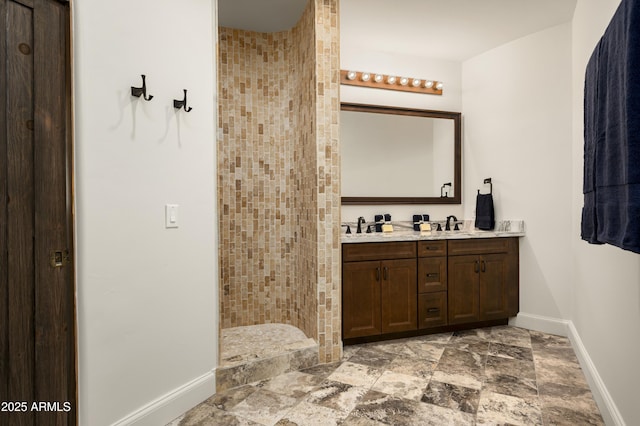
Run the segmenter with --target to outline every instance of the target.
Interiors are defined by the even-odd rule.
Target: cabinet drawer
[[[498,253],[504,253],[517,249],[517,238],[487,238],[485,239],[451,240],[448,241],[448,252],[449,256],[473,254]]]
[[[446,257],[434,257],[430,258],[420,258],[418,261],[418,293],[445,291],[447,290],[447,262]]]
[[[418,294],[418,319],[419,329],[423,329],[438,326],[442,326],[447,324],[447,292],[436,292],[432,293]]]
[[[447,243],[444,239],[440,241],[418,241],[418,257],[425,257],[446,256],[447,252]]]
[[[382,243],[349,243],[343,244],[343,261],[348,262],[356,261],[412,258],[416,257],[416,242],[384,242]]]

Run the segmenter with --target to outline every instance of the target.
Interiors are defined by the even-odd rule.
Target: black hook
[[[483,182],[485,184],[489,184],[490,188],[489,194],[492,194],[492,179],[490,178],[485,178]],[[478,194],[480,194],[480,190],[478,188]]]
[[[182,101],[176,100],[173,101],[174,108],[178,109],[183,108],[186,112],[190,112],[192,109],[192,107],[187,107],[187,90],[183,89],[184,94],[184,98]]]
[[[131,86],[131,95],[134,97],[139,97],[142,95],[144,100],[149,101],[154,97],[151,95],[147,96],[146,90],[147,92],[146,83],[146,77],[145,75],[141,75],[142,79],[142,87],[139,87],[141,88]]]

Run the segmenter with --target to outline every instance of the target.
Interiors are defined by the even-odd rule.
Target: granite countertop
[[[425,232],[413,231],[413,222],[392,222],[395,231],[386,233],[380,232],[365,233],[366,225],[363,225],[363,233],[359,234],[355,233],[358,224],[352,223],[348,223],[351,227],[352,234],[346,234],[346,228],[342,231],[341,238],[342,243],[382,242],[399,241],[412,241],[458,239],[487,238],[514,237],[521,237],[525,236],[525,228],[524,221],[505,220],[496,222],[495,230],[489,231],[485,231],[474,228],[474,222],[470,220],[466,220],[461,222],[461,229],[458,231],[435,231]],[[444,221],[431,221],[433,229],[437,228],[433,224],[441,223],[444,230]]]

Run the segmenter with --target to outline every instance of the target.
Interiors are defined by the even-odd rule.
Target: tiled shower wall
[[[316,157],[317,207],[318,215],[317,219],[318,303],[320,360],[324,362],[339,361],[341,354],[341,256],[340,229],[340,175],[339,120],[340,107],[339,92],[339,25],[338,0],[316,0],[316,15],[315,19],[316,31],[316,105]]]
[[[290,31],[268,34],[219,28],[219,90],[218,191],[220,211],[221,328],[277,322],[295,325],[319,342],[321,363],[338,360],[340,356],[340,250],[339,233],[340,213],[338,125],[339,108],[338,0],[311,0],[298,24]]]

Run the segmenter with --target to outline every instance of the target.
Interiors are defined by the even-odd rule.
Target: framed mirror
[[[361,204],[461,204],[461,113],[346,103],[342,103],[340,119],[341,143],[341,172],[342,204],[348,205]]]

